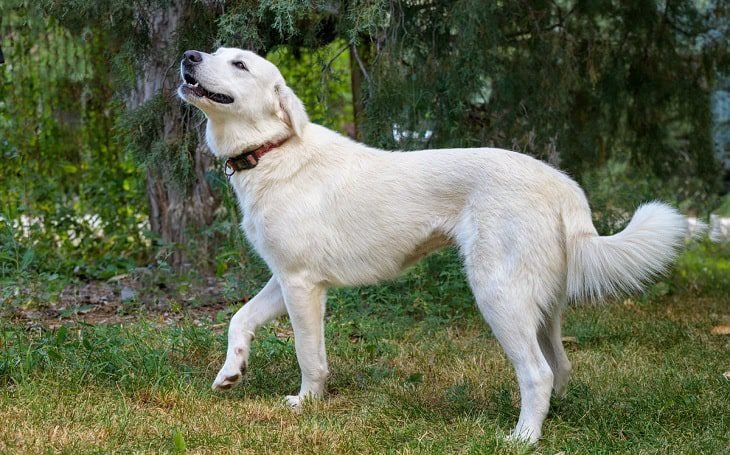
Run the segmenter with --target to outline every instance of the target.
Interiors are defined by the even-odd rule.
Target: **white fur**
[[[180,93],[183,98],[201,108],[208,118],[207,139],[212,152],[223,159],[264,144],[290,137],[284,144],[265,155],[255,169],[238,172],[230,178],[244,216],[242,225],[247,237],[274,275],[258,296],[240,309],[230,322],[228,356],[212,387],[225,389],[236,383],[247,363],[251,339],[256,328],[286,311],[291,319],[303,381],[298,395],[286,398],[295,407],[305,398],[322,396],[328,371],[324,342],[324,316],[327,287],[369,284],[393,277],[425,254],[448,243],[456,244],[463,258],[467,275],[479,308],[516,369],[523,404],[513,437],[533,442],[539,439],[551,392],[563,396],[571,367],[560,341],[560,313],[568,299],[599,298],[619,292],[634,291],[672,261],[687,225],[674,209],[656,202],[641,207],[623,232],[611,237],[599,237],[594,229],[587,200],[578,185],[562,173],[526,155],[492,148],[428,150],[408,153],[375,150],[308,121],[304,108],[272,64],[250,52],[226,48],[204,55],[194,77],[207,89],[232,96],[235,102],[226,106]],[[246,63],[248,72],[231,65],[238,59]]]
[[[673,208],[662,203],[652,202],[639,207],[629,223],[623,231],[614,235],[605,237],[597,236],[591,222],[583,217],[578,217],[572,229],[568,231],[568,297],[575,299],[601,299],[626,293],[641,291],[644,283],[656,275],[662,273],[668,264],[675,258],[678,248],[683,244],[687,230],[687,220]],[[580,227],[580,220],[585,223]]]

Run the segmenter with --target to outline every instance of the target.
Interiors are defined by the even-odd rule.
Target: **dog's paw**
[[[246,365],[245,363],[238,369],[224,365],[216,377],[212,385],[212,390],[226,390],[231,388],[237,384],[241,379],[246,369]]]
[[[305,405],[313,403],[319,401],[322,397],[322,393],[307,392],[303,393],[299,392],[301,393],[297,395],[289,395],[284,397],[284,401],[288,407],[289,407],[297,413],[301,412]]]
[[[523,445],[536,446],[540,438],[540,434],[534,431],[532,431],[526,428],[522,428],[521,430],[516,429],[511,432],[506,438],[507,442],[511,444],[518,445]]]
[[[284,398],[284,402],[296,413],[302,412],[302,406],[305,398],[298,395],[290,395],[285,397]]]

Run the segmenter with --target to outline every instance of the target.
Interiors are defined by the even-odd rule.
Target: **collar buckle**
[[[260,157],[258,153],[258,148],[241,154],[225,161],[224,172],[228,179],[237,172],[243,170],[249,170],[254,168],[258,165]]]

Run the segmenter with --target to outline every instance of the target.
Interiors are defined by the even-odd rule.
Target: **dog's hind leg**
[[[217,375],[212,387],[214,389],[229,389],[239,381],[247,366],[250,349],[250,344],[256,329],[277,317],[285,313],[285,304],[279,283],[275,275],[270,280],[256,296],[237,311],[231,320],[228,333],[228,345],[225,363]]]
[[[563,346],[561,332],[561,315],[563,308],[562,302],[558,302],[551,307],[548,315],[543,322],[538,331],[538,339],[541,349],[553,372],[553,394],[558,398],[562,398],[565,396],[571,370],[571,365],[568,359]]]
[[[325,347],[324,328],[324,321],[326,294],[326,289],[320,286],[307,283],[298,279],[282,282],[282,289],[286,306],[293,327],[296,353],[302,376],[301,388],[298,395],[287,396],[286,400],[291,407],[298,408],[305,398],[320,398],[324,392],[325,382],[328,376],[328,370]]]
[[[531,277],[508,275],[499,270],[488,275],[471,272],[470,277],[471,285],[481,312],[515,368],[520,391],[521,407],[519,419],[511,438],[535,444],[540,437],[543,420],[548,412],[551,389],[553,385],[553,373],[538,343],[538,330],[541,320],[541,310],[530,285]]]

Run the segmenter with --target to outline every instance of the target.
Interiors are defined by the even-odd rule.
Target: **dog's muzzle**
[[[182,68],[181,70],[183,82],[181,89],[181,93],[194,96],[200,98],[206,98],[214,102],[221,104],[229,104],[233,103],[234,99],[228,95],[212,92],[203,87],[195,77],[197,67],[203,60],[203,53],[193,50],[188,50],[183,55],[183,59],[181,63]]]

